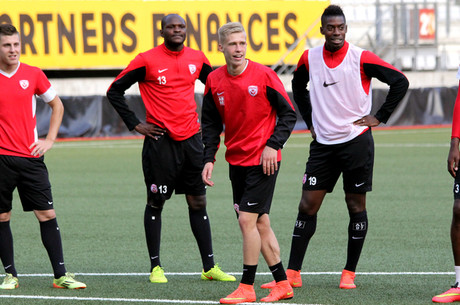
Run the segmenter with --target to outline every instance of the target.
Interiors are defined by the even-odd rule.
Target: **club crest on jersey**
[[[29,86],[29,81],[27,80],[20,80],[19,82],[20,86],[24,89],[27,89]]]
[[[150,188],[151,192],[153,193],[157,193],[158,192],[158,188],[156,184],[152,184]]]
[[[250,95],[254,97],[255,96],[258,94],[258,86],[252,85],[248,87],[248,91]]]
[[[188,65],[190,73],[193,74],[196,72],[196,65],[192,64],[190,64]]]
[[[224,96],[223,95],[223,91],[222,93],[218,94],[220,93],[217,93],[218,99],[220,106],[225,106]]]

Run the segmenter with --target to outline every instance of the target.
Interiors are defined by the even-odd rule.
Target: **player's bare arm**
[[[214,182],[212,181],[213,163],[211,162],[207,162],[204,166],[202,173],[202,179],[205,184],[205,185],[210,186],[212,187],[214,184]]]
[[[142,135],[150,137],[156,140],[158,140],[160,136],[165,135],[163,134],[167,131],[166,130],[157,126],[153,124],[147,123],[138,123],[140,124],[136,125],[135,130]]]
[[[269,176],[274,174],[278,169],[277,156],[278,155],[277,150],[274,149],[268,146],[266,146],[263,151],[261,156],[260,165],[261,163],[263,169],[263,173]]]
[[[447,162],[447,169],[450,174],[455,178],[456,177],[456,173],[458,169],[458,166],[460,158],[460,154],[459,145],[460,139],[458,138],[452,138],[449,152]]]
[[[367,115],[352,123],[355,125],[372,127],[378,126],[380,123],[380,122],[375,116],[371,115]]]
[[[39,140],[33,143],[29,148],[32,149],[31,155],[36,156],[41,156],[45,154],[53,145],[58,134],[59,128],[61,124],[64,111],[63,103],[57,95],[53,100],[47,104],[52,108],[52,113],[50,119],[50,126],[48,132],[48,134],[44,140]]]

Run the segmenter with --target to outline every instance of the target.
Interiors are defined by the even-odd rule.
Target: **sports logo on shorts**
[[[307,174],[304,174],[302,182],[302,184],[305,184],[307,180]]]
[[[192,64],[190,64],[188,65],[190,73],[193,74],[196,72],[196,65]]]
[[[257,95],[258,91],[258,86],[252,85],[248,87],[248,91],[251,96],[253,96],[253,97]]]
[[[21,87],[24,89],[27,89],[29,86],[29,81],[27,80],[20,80],[19,82]]]
[[[156,184],[152,184],[150,188],[151,192],[153,193],[157,193],[158,192],[158,188]]]

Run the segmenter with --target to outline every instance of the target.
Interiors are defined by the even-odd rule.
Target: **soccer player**
[[[161,35],[164,39],[164,43],[135,57],[113,82],[107,92],[107,97],[130,130],[135,130],[145,136],[142,154],[142,163],[147,193],[147,202],[144,215],[144,223],[147,245],[151,263],[150,282],[155,283],[167,283],[160,260],[161,217],[163,206],[175,190],[176,194],[184,194],[189,208],[189,217],[192,231],[196,239],[201,256],[203,267],[201,278],[205,280],[236,281],[235,277],[224,273],[214,261],[211,237],[211,230],[206,208],[206,189],[201,177],[203,165],[203,147],[194,93],[194,85],[197,78],[204,84],[208,75],[212,70],[210,63],[203,53],[184,46],[186,35],[186,26],[183,18],[173,13],[163,18],[161,24]],[[124,97],[125,91],[138,81],[142,99],[146,109],[146,122],[141,122],[127,104]]]
[[[44,154],[51,149],[57,136],[64,112],[64,108],[60,99],[44,74],[41,69],[19,62],[21,47],[19,33],[13,25],[7,24],[0,24],[0,87],[2,91],[0,97],[0,257],[6,273],[4,281],[0,285],[0,289],[16,289],[19,285],[14,261],[13,240],[10,224],[13,191],[17,188],[24,211],[33,211],[39,222],[42,241],[47,251],[54,273],[53,287],[75,289],[87,288],[85,284],[75,280],[73,274],[67,272],[65,267],[60,232],[56,218],[48,173],[44,160]],[[42,98],[52,109],[48,134],[44,140],[39,140],[37,136],[36,121],[36,95]]]
[[[447,161],[447,170],[455,180],[454,183],[453,193],[454,197],[453,214],[451,226],[451,240],[454,259],[456,279],[455,283],[450,289],[443,293],[432,298],[432,302],[443,303],[448,303],[460,301],[460,289],[459,285],[460,281],[460,175],[458,175],[458,171],[460,160],[460,152],[459,148],[460,138],[460,65],[456,76],[459,81],[459,86],[454,108],[452,126],[451,143]]]
[[[233,194],[233,201],[243,239],[243,275],[238,288],[219,302],[225,304],[232,304],[257,301],[253,286],[260,253],[262,253],[274,277],[276,284],[268,296],[261,299],[263,303],[293,298],[293,291],[286,279],[285,271],[280,258],[280,249],[275,235],[270,226],[269,212],[281,159],[281,149],[287,140],[296,122],[296,116],[288,96],[276,73],[267,67],[246,59],[246,34],[242,24],[230,22],[218,29],[218,49],[223,52],[227,64],[214,71],[210,74],[206,83],[202,114],[202,119],[205,167],[201,176],[206,185],[213,186],[212,175],[216,155],[220,142],[220,135],[225,124],[226,159],[228,163]]]
[[[407,78],[398,70],[369,51],[361,49],[346,41],[347,25],[343,10],[338,5],[329,5],[322,14],[320,31],[325,37],[325,45],[305,51],[300,58],[292,80],[293,95],[303,118],[313,137],[303,180],[303,189],[293,233],[287,276],[289,281],[293,287],[301,287],[302,283],[300,272],[308,244],[316,229],[317,215],[326,194],[332,191],[340,175],[343,174],[343,186],[349,215],[347,259],[341,278],[339,287],[343,289],[357,288],[354,282],[356,268],[368,228],[368,221],[366,209],[366,192],[371,191],[374,155],[374,146],[371,128],[387,121],[400,100],[404,97],[409,84]],[[389,92],[385,101],[375,115],[370,114],[372,100],[371,79],[374,77],[389,85]],[[271,288],[274,283],[263,284],[261,288]]]

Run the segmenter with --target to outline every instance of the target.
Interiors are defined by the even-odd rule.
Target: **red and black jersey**
[[[216,153],[220,142],[220,135],[225,124],[225,131],[226,159],[230,164],[240,166],[252,166],[259,165],[263,149],[268,146],[278,150],[278,161],[282,160],[280,150],[288,139],[296,121],[296,115],[291,102],[281,82],[275,72],[269,68],[249,60],[246,69],[239,76],[233,76],[228,73],[226,66],[221,67],[210,74],[206,83],[205,94],[203,101],[202,120],[204,151],[204,162],[214,162]]]
[[[381,122],[386,123],[395,108],[405,95],[409,85],[409,82],[403,73],[381,59],[371,51],[363,50],[360,61],[360,70],[362,87],[365,92],[369,93],[371,85],[371,79],[374,77],[390,86],[388,94],[385,101],[374,116]],[[307,85],[310,81],[309,72],[308,54],[309,50],[306,50],[300,58],[292,80],[292,87],[294,99],[298,106],[301,114],[309,129],[312,126],[311,107]],[[331,69],[340,65],[347,54],[349,43],[345,42],[343,47],[335,52],[330,52],[323,47],[323,59],[325,64]]]
[[[456,99],[454,107],[453,117],[452,124],[452,134],[451,138],[460,138],[460,66],[459,66],[457,74],[457,79],[459,79],[459,85]]]
[[[0,88],[2,88],[0,96],[0,155],[8,155],[33,158],[30,147],[38,138],[36,124],[36,95],[40,96],[45,102],[49,102],[55,98],[56,94],[49,81],[41,69],[20,62],[17,68],[14,72],[8,74],[0,70]]]
[[[108,99],[117,111],[129,129],[133,130],[140,121],[126,103],[124,96],[125,91],[138,81],[142,99],[146,109],[146,122],[154,124],[166,130],[172,139],[179,141],[189,138],[198,132],[200,127],[196,110],[196,105],[194,92],[196,79],[200,79],[204,84],[208,75],[212,70],[211,66],[204,53],[184,46],[182,50],[178,52],[171,51],[163,44],[136,56],[125,69],[121,72],[108,89],[107,94]]]

